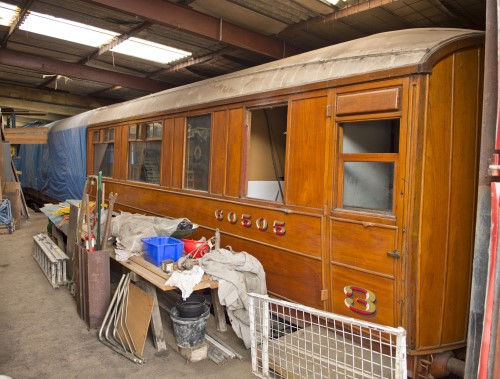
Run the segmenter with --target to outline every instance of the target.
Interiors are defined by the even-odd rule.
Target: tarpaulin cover
[[[49,124],[48,145],[21,145],[19,153],[19,167],[21,171],[20,180],[23,187],[36,190],[61,201],[68,199],[81,199],[86,177],[86,128],[90,115],[95,111],[89,111],[69,118]]]

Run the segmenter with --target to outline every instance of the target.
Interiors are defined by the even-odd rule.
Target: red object
[[[495,275],[497,263],[497,253],[499,238],[498,232],[500,211],[500,183],[494,181],[491,185],[491,228],[489,252],[489,268],[486,292],[485,307],[483,326],[483,330],[480,353],[478,372],[477,378],[481,379],[490,377],[489,366],[489,357],[491,344],[493,317],[493,308],[495,305],[494,291],[495,283]]]
[[[193,258],[201,258],[204,254],[208,252],[210,247],[209,246],[208,242],[205,240],[199,240],[199,241],[188,239],[182,239],[182,242],[184,242],[184,253],[185,251],[186,255],[190,255]]]
[[[87,252],[91,251],[95,251],[95,246],[96,242],[94,234],[92,233],[89,241],[89,237],[87,234],[85,237],[85,248]]]

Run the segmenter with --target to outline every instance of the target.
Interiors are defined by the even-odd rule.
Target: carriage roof
[[[257,95],[279,90],[366,74],[402,68],[407,68],[415,72],[423,72],[427,69],[425,64],[430,57],[444,46],[466,38],[484,36],[482,32],[463,29],[423,28],[421,29],[410,29],[381,33],[312,51],[225,75],[160,92],[140,98],[98,109],[90,118],[89,125],[106,123],[123,119],[146,117],[150,115],[169,112],[246,96]]]

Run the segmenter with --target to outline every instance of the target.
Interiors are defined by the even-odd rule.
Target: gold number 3
[[[374,304],[376,301],[376,297],[374,293],[366,289],[356,286],[350,285],[343,288],[346,296],[344,302],[347,307],[352,311],[359,314],[366,315],[373,315],[376,311],[376,305]],[[355,292],[362,294],[364,297],[354,297]],[[362,306],[362,308],[357,307],[358,304]]]

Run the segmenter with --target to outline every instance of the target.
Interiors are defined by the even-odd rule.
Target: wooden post
[[[12,217],[14,218],[15,228],[20,230],[20,223],[23,206],[21,194],[21,188],[20,183],[16,182],[4,182],[4,190],[6,197],[10,200],[12,209]]]
[[[227,329],[224,309],[220,302],[218,294],[218,288],[212,288],[210,289],[211,293],[212,302],[214,309],[214,314],[216,322],[216,326],[217,330],[221,332],[225,332]]]
[[[75,241],[77,241],[77,233],[78,211],[78,207],[72,204],[70,206],[70,215],[68,227],[67,232],[66,253],[70,260],[69,264],[67,266],[67,274],[69,280],[73,278],[74,267],[73,267],[75,260]]]

